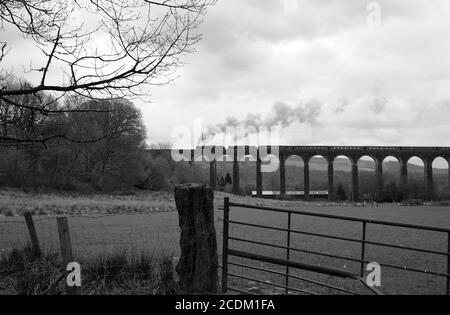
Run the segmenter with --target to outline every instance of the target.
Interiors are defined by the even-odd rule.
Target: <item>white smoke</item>
[[[297,106],[291,106],[282,102],[275,103],[269,113],[264,117],[260,114],[248,113],[245,118],[241,119],[234,117],[227,117],[224,123],[208,126],[204,132],[201,140],[204,141],[220,133],[225,133],[227,128],[231,127],[240,129],[250,133],[254,130],[261,126],[268,127],[278,126],[282,128],[286,128],[297,122],[301,124],[308,124],[311,126],[315,126],[319,125],[319,117],[321,113],[323,105],[322,103],[316,100],[311,100],[307,101],[301,101]]]

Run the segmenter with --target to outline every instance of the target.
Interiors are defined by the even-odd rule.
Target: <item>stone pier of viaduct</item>
[[[335,197],[334,175],[334,162],[337,157],[342,156],[347,157],[351,162],[352,196],[356,202],[359,195],[358,172],[358,162],[363,156],[371,157],[375,162],[376,185],[377,189],[376,194],[378,200],[382,198],[384,184],[383,175],[383,161],[388,157],[395,157],[400,162],[400,176],[402,185],[407,185],[408,179],[408,161],[413,157],[419,157],[424,162],[424,176],[428,199],[433,200],[433,171],[432,164],[435,159],[441,157],[450,163],[450,147],[408,147],[364,146],[290,146],[268,147],[235,146],[226,148],[222,147],[204,147],[193,150],[176,150],[178,154],[182,154],[186,159],[194,162],[199,161],[206,161],[210,163],[210,185],[217,190],[217,163],[224,161],[233,161],[233,192],[237,194],[240,190],[239,179],[239,161],[256,161],[256,184],[258,196],[262,196],[263,189],[262,178],[262,163],[269,157],[276,158],[279,164],[277,170],[280,176],[280,191],[281,197],[286,196],[286,160],[292,156],[299,156],[304,161],[304,187],[305,199],[310,199],[310,176],[309,161],[314,157],[319,156],[325,158],[328,163],[328,183],[329,197],[332,201]],[[449,169],[449,188],[450,186],[450,167]]]

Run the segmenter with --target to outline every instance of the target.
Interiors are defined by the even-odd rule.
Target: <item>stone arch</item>
[[[450,160],[443,156],[436,156],[431,160],[432,165],[433,179],[433,188],[436,199],[448,199],[450,196]]]
[[[379,167],[377,158],[373,156],[369,155],[363,155],[358,158],[358,175],[359,191],[359,195],[363,197],[363,199],[368,200],[375,200],[380,199],[379,196],[380,193],[377,186],[379,178],[376,177],[380,174],[377,172]]]
[[[329,162],[327,156],[320,154],[318,154],[311,157],[308,162],[309,163],[310,181],[310,191],[328,191],[329,194],[328,171],[328,166]]]
[[[441,168],[441,169],[450,167],[450,157],[447,157],[443,155],[439,155],[431,158],[430,160],[432,163],[433,166],[434,164],[437,168]]]
[[[403,163],[401,158],[395,155],[387,155],[389,156],[385,156],[379,161],[382,165],[383,171],[383,176],[385,184],[391,182],[397,184],[395,185],[400,185],[401,183],[401,175],[402,163]]]
[[[317,154],[315,155],[311,157],[310,157],[309,161],[310,160],[314,158],[318,158],[322,159],[327,163],[329,162],[330,158],[330,157],[324,154]]]
[[[304,191],[304,178],[303,174],[305,165],[305,161],[303,157],[299,155],[295,154],[289,154],[286,158],[285,162],[286,164],[286,191],[292,191],[299,192]]]
[[[427,160],[424,158],[417,155],[415,155],[407,157],[406,161],[408,169],[408,179],[409,181],[413,181],[415,180],[419,182],[423,182],[425,178],[424,177],[424,169],[426,166]]]
[[[336,199],[340,200],[344,199],[351,199],[353,194],[352,171],[353,160],[350,156],[344,155],[337,155],[332,158],[331,162],[333,165],[334,191]]]
[[[260,174],[261,186],[261,194],[265,191],[280,191],[280,180],[281,168],[280,157],[274,154],[270,154],[264,155],[266,156],[261,156],[261,170]],[[276,168],[274,163],[277,163]]]
[[[431,166],[425,158],[415,155],[407,157],[406,161],[408,172],[407,188],[405,193],[407,198],[420,199],[428,199],[428,187],[426,179],[429,173],[427,173]],[[432,171],[431,174],[432,177]]]
[[[358,163],[362,160],[370,160],[374,162],[375,164],[379,162],[379,157],[374,154],[368,153],[362,153],[357,156],[356,155],[356,160]]]
[[[353,156],[349,154],[345,154],[345,153],[343,154],[338,154],[331,157],[330,160],[334,163],[335,163],[337,159],[346,159],[351,163],[355,162],[356,160],[357,159]]]
[[[241,156],[239,160],[238,174],[239,180],[239,189],[242,194],[247,195],[252,195],[257,189],[256,185],[258,184],[256,179],[257,175],[255,169],[256,171],[256,162],[257,156],[250,154],[246,154]]]

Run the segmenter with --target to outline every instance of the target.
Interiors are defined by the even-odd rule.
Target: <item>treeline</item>
[[[141,113],[132,102],[124,99],[96,100],[79,96],[58,100],[42,93],[38,93],[26,97],[22,96],[15,100],[15,104],[0,101],[0,187],[16,187],[28,190],[58,190],[88,192],[107,192],[116,191],[125,192],[138,189],[147,190],[171,190],[176,184],[192,182],[209,182],[208,171],[198,168],[193,168],[189,163],[176,163],[168,156],[149,156],[145,143],[146,133]]]
[[[9,112],[8,104],[0,104],[3,130],[2,135],[6,136],[29,132],[30,135],[20,137],[33,140],[26,143],[3,142],[0,148],[0,184],[11,186],[28,188],[50,188],[70,190],[89,190],[93,188],[101,190],[122,189],[135,183],[140,178],[139,169],[141,156],[145,138],[145,130],[140,112],[131,102],[121,99],[105,101],[94,101],[82,98],[71,98],[58,110],[69,110],[58,114],[32,113],[30,108],[23,108],[13,113]],[[42,115],[41,119],[32,118],[39,123],[27,124],[29,115]],[[11,115],[15,116],[16,124],[5,124],[8,115],[11,122]]]

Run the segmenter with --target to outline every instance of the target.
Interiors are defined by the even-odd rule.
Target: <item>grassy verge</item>
[[[82,295],[107,295],[116,294],[125,295],[129,294],[136,295],[166,295],[179,293],[174,280],[172,259],[168,257],[155,259],[151,254],[144,252],[129,253],[124,250],[118,250],[109,254],[104,254],[79,262],[82,268]],[[23,295],[39,295],[43,294],[60,295],[65,293],[65,278],[61,278],[62,269],[59,255],[52,253],[48,253],[39,258],[34,257],[30,248],[15,249],[3,255],[0,261],[0,295],[16,294]]]
[[[167,212],[176,210],[173,194],[166,192],[141,192],[130,195],[106,195],[108,194],[97,195],[53,193],[39,194],[27,193],[19,190],[7,189],[0,189],[0,217],[20,216],[25,212],[30,212],[34,215],[74,215],[79,216],[97,214],[125,214],[144,213]]]

